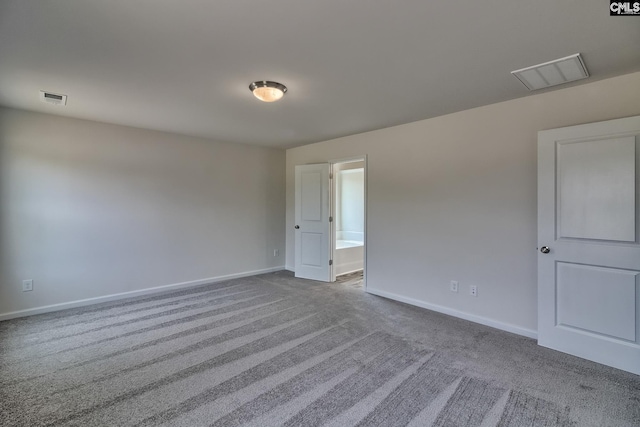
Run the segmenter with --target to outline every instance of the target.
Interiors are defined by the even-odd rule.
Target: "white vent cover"
[[[589,74],[579,53],[552,61],[510,72],[516,77],[530,90],[537,90],[582,79],[589,77]]]
[[[67,96],[66,95],[56,94],[49,92],[44,91],[40,91],[40,101],[56,105],[66,105],[67,100]]]

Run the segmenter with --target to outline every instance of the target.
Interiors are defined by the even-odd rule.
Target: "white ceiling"
[[[574,85],[640,70],[640,17],[609,17],[608,4],[600,0],[469,0],[447,1],[419,0],[133,0],[0,0],[0,104],[5,106],[210,138],[215,140],[275,147],[290,147],[424,119],[531,94],[509,71],[581,52],[591,77]],[[252,81],[265,79],[284,83],[290,89],[284,99],[271,105],[257,101],[247,87]],[[39,102],[39,89],[69,95],[66,108]]]

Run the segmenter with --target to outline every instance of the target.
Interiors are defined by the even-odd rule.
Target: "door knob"
[[[295,225],[295,229],[299,229],[300,228],[299,225]]]
[[[547,246],[543,246],[540,248],[540,252],[544,254],[548,254],[550,252],[550,248]]]

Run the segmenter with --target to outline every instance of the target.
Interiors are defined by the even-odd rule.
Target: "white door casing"
[[[326,164],[300,165],[295,166],[295,277],[330,282],[331,276],[330,255],[331,251],[330,215],[330,185],[329,181],[330,165]]]
[[[538,341],[540,345],[634,373],[640,373],[640,117],[640,116],[538,132],[538,277]]]

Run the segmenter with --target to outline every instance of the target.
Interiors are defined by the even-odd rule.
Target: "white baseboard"
[[[154,294],[174,290],[178,288],[185,289],[206,284],[219,282],[239,278],[274,272],[283,270],[284,266],[270,268],[250,271],[240,273],[214,277],[190,281],[160,286],[127,292],[79,300],[16,311],[0,314],[0,321],[39,314],[48,313],[73,308],[112,301],[134,297]]]
[[[367,287],[366,292],[386,298],[416,306],[430,310],[466,320],[512,333],[534,339],[537,339],[537,331],[505,323],[481,316],[475,315],[438,305],[429,303],[419,300],[384,291]]]

